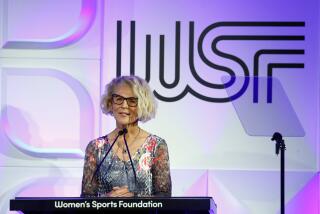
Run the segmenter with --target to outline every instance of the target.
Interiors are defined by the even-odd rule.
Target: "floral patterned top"
[[[122,160],[111,150],[98,171],[95,176],[93,176],[98,166],[111,146],[107,136],[101,137],[90,142],[86,149],[83,173],[81,197],[94,197],[105,196],[105,194],[111,191],[114,186],[128,186],[129,191],[134,193],[135,196],[171,196],[171,180],[168,149],[165,140],[155,135],[149,135],[135,154],[131,154],[134,168],[136,172],[136,180],[135,177],[130,160],[126,161]]]

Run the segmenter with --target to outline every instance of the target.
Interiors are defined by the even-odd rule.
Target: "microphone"
[[[96,175],[100,169],[102,164],[107,156],[109,154],[118,138],[122,135],[126,133],[127,133],[127,129],[126,128],[124,129],[119,131],[118,134],[111,145],[107,152],[102,160],[99,164],[94,173],[92,177],[91,181],[92,183],[93,179]]]
[[[272,141],[276,141],[276,145],[275,150],[276,155],[278,155],[280,150],[280,149],[284,148],[285,149],[284,141],[281,134],[279,132],[275,132],[272,137],[271,139]]]
[[[120,136],[127,133],[128,132],[126,128],[123,129],[118,132],[118,135]]]
[[[122,132],[122,134],[127,134],[128,132],[127,128],[124,128],[124,129],[119,132],[123,131]]]

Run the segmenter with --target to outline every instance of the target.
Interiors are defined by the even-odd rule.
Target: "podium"
[[[160,197],[126,198],[91,198],[51,197],[18,197],[10,200],[10,211],[20,211],[24,213],[47,213],[45,214],[54,213],[148,213],[167,214],[165,213],[176,214],[182,213],[185,214],[203,214],[205,213],[216,214],[216,205],[211,197]]]

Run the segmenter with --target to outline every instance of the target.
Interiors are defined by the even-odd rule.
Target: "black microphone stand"
[[[131,156],[129,149],[128,144],[126,140],[126,133],[128,132],[126,128],[123,129],[124,134],[123,132],[124,141],[128,154],[130,161],[132,169],[134,174],[135,184],[135,189],[137,185],[137,183],[136,170],[135,170],[133,162]]]
[[[280,195],[281,193],[281,214],[285,214],[285,151],[286,147],[283,139],[281,134],[277,132],[276,132],[272,135],[274,136],[270,139],[273,141],[276,141],[275,147],[275,151],[276,155],[279,155],[279,149],[280,151],[280,166],[281,170],[280,174],[281,190]]]
[[[92,177],[91,182],[92,182],[94,178],[100,169],[102,164],[107,156],[109,154],[113,147],[115,143],[119,137],[120,136],[124,134],[124,130],[120,130],[118,133],[117,137],[114,140],[109,149],[102,160],[101,161],[97,167]]]

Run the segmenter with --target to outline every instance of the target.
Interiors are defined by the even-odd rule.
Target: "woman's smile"
[[[118,114],[121,116],[126,117],[126,116],[130,116],[130,113],[124,112],[119,112]]]

